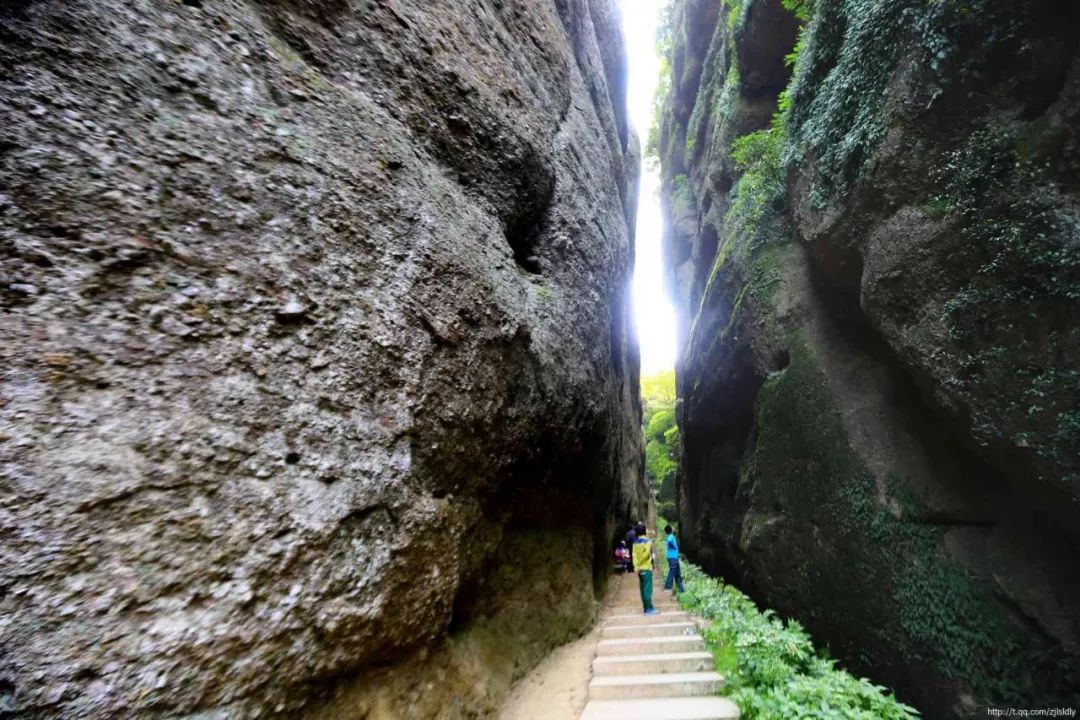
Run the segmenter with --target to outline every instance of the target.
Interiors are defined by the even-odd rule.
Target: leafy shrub
[[[658,516],[663,518],[676,516],[676,509],[674,501],[667,501],[665,502],[661,502],[657,504],[657,512]],[[661,529],[667,522],[660,524]]]
[[[751,600],[737,589],[707,575],[692,563],[685,563],[683,573],[687,591],[678,596],[683,607],[712,621],[703,636],[716,658],[717,668],[726,678],[730,697],[740,708],[746,720],[834,719],[839,720],[903,720],[920,717],[917,710],[898,701],[886,689],[835,667],[835,663],[816,652],[809,634],[795,621],[782,622],[772,611],[760,611]]]
[[[729,213],[730,233],[748,239],[747,251],[752,254],[767,242],[787,240],[783,211],[786,199],[784,170],[781,161],[781,151],[785,141],[782,125],[777,119],[770,128],[739,137],[732,143],[732,158],[736,167],[742,174],[732,190],[732,204]]]
[[[781,139],[778,133],[774,132],[775,127],[765,130],[750,133],[740,137],[735,140],[732,147],[732,157],[738,169],[745,172],[759,169],[771,180],[783,180],[779,162],[780,145]]]
[[[652,414],[645,431],[648,438],[660,441],[664,441],[666,432],[675,425],[675,419],[674,408],[667,408],[656,411]]]
[[[673,407],[676,399],[675,380],[675,370],[666,370],[651,375],[640,377],[640,393],[647,413],[651,410],[661,407]]]
[[[671,456],[671,449],[661,441],[651,438],[646,441],[646,472],[655,481],[658,488],[662,488],[673,479],[678,465]]]
[[[1014,4],[974,0],[927,2],[923,0],[782,0],[783,4],[806,23],[797,46],[793,77],[786,90],[785,130],[790,141],[785,148],[785,163],[805,163],[803,170],[814,169],[821,194],[829,199],[843,193],[866,171],[871,158],[896,118],[897,106],[890,106],[888,88],[905,65],[926,66],[936,76],[922,81],[929,87],[948,84],[951,79],[940,71],[955,59],[963,37],[974,31],[986,38],[986,48],[1027,38],[1030,30]]]
[[[678,429],[675,423],[675,376],[672,370],[641,378],[641,388],[646,458],[646,473],[654,482],[658,490],[659,500],[674,500],[674,480],[678,463],[674,460],[675,449],[678,445]]]
[[[793,13],[799,19],[804,21],[809,19],[811,0],[782,0],[783,6]]]

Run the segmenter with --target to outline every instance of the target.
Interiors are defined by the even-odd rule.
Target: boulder
[[[635,347],[628,296],[638,151],[624,118],[625,61],[613,10],[606,0],[455,2],[48,0],[0,7],[0,220],[3,385],[0,418],[0,714],[18,717],[300,717],[347,696],[350,716],[464,716],[483,711],[548,648],[580,631],[591,620],[593,592],[606,573],[613,526],[645,513]],[[466,647],[473,649],[468,675],[436,692],[421,692]],[[520,629],[519,639],[506,647],[506,625]],[[371,688],[375,668],[394,676]]]

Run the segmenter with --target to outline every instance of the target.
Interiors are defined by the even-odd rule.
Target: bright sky
[[[637,218],[636,257],[632,287],[636,321],[641,352],[641,373],[647,375],[673,368],[675,359],[675,313],[664,289],[661,244],[662,222],[658,195],[660,182],[657,169],[650,169],[643,163]],[[655,46],[655,32],[661,8],[666,0],[619,0],[629,61],[628,102],[631,122],[643,145],[646,139],[652,113],[652,102],[659,71],[659,60]]]

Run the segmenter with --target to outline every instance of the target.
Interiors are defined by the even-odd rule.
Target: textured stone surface
[[[5,3],[0,10],[0,214],[3,390],[0,399],[0,715],[84,718],[192,714],[202,717],[295,716],[312,694],[376,663],[386,665],[464,625],[503,538],[532,529],[583,528],[577,550],[605,570],[611,525],[644,512],[636,364],[627,297],[638,150],[625,122],[622,47],[608,0],[467,2],[79,0]]]
[[[986,702],[1074,704],[1080,656],[1077,553],[1080,530],[1076,425],[1080,247],[1077,243],[1078,22],[1056,3],[989,3],[933,36],[934,11],[917,3],[814,3],[828,21],[803,49],[804,83],[790,96],[795,119],[785,141],[794,152],[778,197],[754,228],[735,215],[740,175],[730,157],[733,139],[768,126],[777,100],[776,63],[794,45],[795,25],[773,0],[746,0],[740,18],[714,17],[702,2],[678,2],[674,57],[695,58],[700,74],[676,68],[661,138],[668,226],[664,251],[686,338],[677,375],[682,462],[678,481],[680,528],[686,552],[784,614],[797,617],[849,667],[890,686],[929,717],[965,716]],[[848,140],[865,153],[851,152],[843,175],[830,175],[827,153],[844,154]],[[881,112],[883,132],[873,143],[858,136]],[[925,50],[929,39],[945,38],[939,59]],[[876,77],[852,70],[882,63]]]

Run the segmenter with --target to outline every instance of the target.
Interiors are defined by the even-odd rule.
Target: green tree
[[[643,428],[646,456],[646,474],[652,481],[658,493],[658,500],[662,503],[673,503],[675,495],[674,481],[677,469],[675,454],[679,442],[675,413],[676,392],[674,370],[668,370],[641,379],[641,393],[643,409]]]
[[[641,378],[640,387],[644,409],[648,412],[663,408],[674,408],[676,396],[674,369]]]

